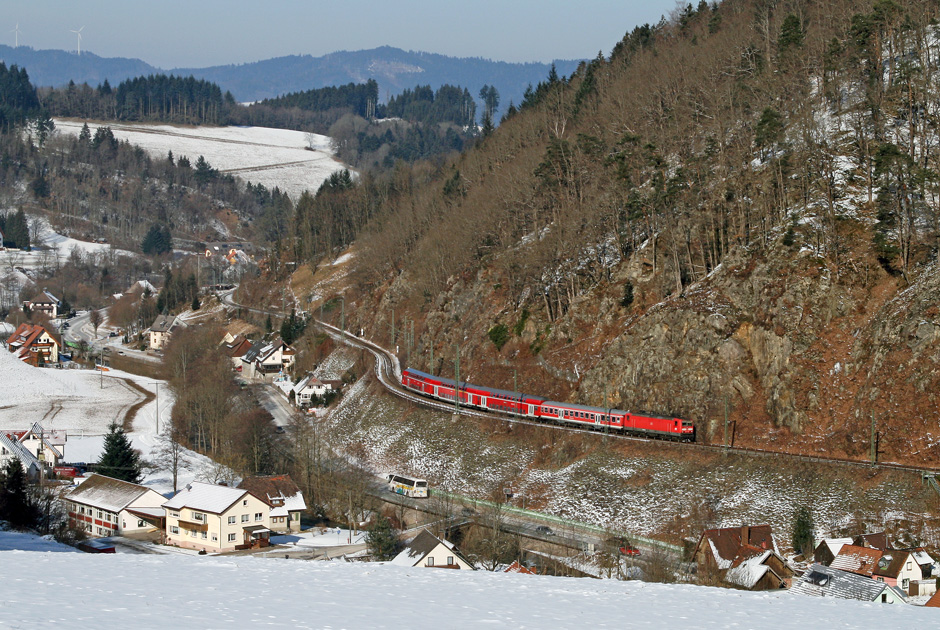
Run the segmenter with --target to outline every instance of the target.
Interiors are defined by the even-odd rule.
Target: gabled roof
[[[38,471],[41,465],[37,458],[17,441],[0,432],[0,446],[21,462],[27,471],[34,466]]]
[[[934,561],[932,557],[926,552],[924,548],[919,547],[910,551],[911,555],[920,567],[926,566],[933,565]]]
[[[837,538],[823,539],[817,544],[817,548],[824,543],[827,546],[831,554],[835,557],[844,545],[852,545],[852,539],[847,537],[842,538]]]
[[[45,289],[30,300],[30,304],[35,305],[52,305],[57,306],[60,304],[60,300],[47,290]]]
[[[143,486],[93,473],[75,489],[67,495],[67,499],[113,512],[119,512],[143,495],[152,490]]]
[[[262,349],[266,347],[270,343],[263,340],[260,340],[252,345],[244,354],[242,357],[242,360],[249,363],[253,362],[259,355]]]
[[[779,553],[775,543],[770,525],[760,525],[756,526],[749,526],[712,529],[704,531],[698,545],[701,546],[703,541],[707,541],[712,554],[719,569],[725,569],[730,568],[742,545],[749,545],[764,550],[772,550]]]
[[[505,573],[514,573],[536,575],[538,574],[538,571],[533,568],[526,567],[520,564],[518,560],[516,560],[510,565],[506,568]]]
[[[869,548],[883,550],[889,549],[887,537],[885,532],[872,533],[862,534],[854,537],[852,544],[856,546],[868,547]]]
[[[42,426],[37,422],[34,422],[31,428],[19,437],[19,441],[21,444],[32,436],[39,440],[41,436],[43,445],[50,450],[59,458],[63,457],[62,451],[50,441],[51,436],[51,432],[44,430]]]
[[[272,476],[256,476],[243,479],[237,488],[246,490],[272,507],[271,516],[286,516],[289,511],[306,510],[306,505],[301,492],[289,475],[276,475]]]
[[[438,538],[432,534],[427,529],[423,529],[413,540],[408,543],[405,547],[391,562],[396,565],[412,567],[418,564],[439,545],[442,545],[448,549],[450,553],[464,561],[467,565],[473,565],[457,551],[453,544]]]
[[[188,508],[218,514],[222,514],[230,507],[250,492],[246,490],[194,481],[165,503],[163,507],[170,509]]]
[[[910,556],[909,552],[892,550],[885,550],[880,557],[874,570],[873,575],[877,576],[897,578],[904,567]]]
[[[880,550],[854,545],[844,545],[831,564],[831,568],[871,577],[877,566],[879,560],[882,554]]]
[[[230,358],[241,358],[252,346],[252,342],[246,338],[238,334],[231,342],[223,342],[224,346],[224,351]]]
[[[926,607],[935,607],[940,608],[940,591],[937,591],[925,604]]]
[[[159,315],[150,328],[150,331],[167,333],[177,326],[185,326],[184,322],[175,316],[167,315]]]
[[[17,358],[24,358],[29,349],[44,333],[48,333],[52,339],[53,343],[58,344],[53,335],[42,326],[37,324],[22,323],[16,330],[7,340],[7,344],[11,352],[17,351]]]
[[[814,564],[804,574],[801,579],[793,584],[791,591],[802,595],[818,597],[834,597],[844,599],[852,599],[871,602],[877,600],[885,589],[889,588],[885,583],[819,564]],[[898,594],[898,599],[904,601],[903,597]]]

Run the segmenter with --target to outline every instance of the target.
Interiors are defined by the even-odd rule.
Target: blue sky
[[[12,0],[0,17],[0,43],[14,45],[14,29],[19,22],[19,43],[38,49],[49,48],[75,50],[77,36],[69,31],[83,26],[81,47],[102,56],[136,57],[164,69],[248,62],[291,54],[311,54],[317,56],[338,50],[359,50],[383,45],[463,57],[470,56],[517,62],[592,57],[602,50],[606,56],[624,34],[640,23],[655,22],[675,9],[677,0],[578,0],[475,0],[460,2],[448,0],[336,0],[329,2],[294,0],[160,0],[151,3],[134,0]]]

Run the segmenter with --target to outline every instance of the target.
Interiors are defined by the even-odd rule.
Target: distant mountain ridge
[[[476,58],[458,58],[432,53],[408,51],[386,46],[368,50],[335,52],[319,57],[308,55],[293,55],[243,64],[196,68],[161,69],[138,59],[100,57],[84,51],[81,56],[61,50],[37,50],[22,46],[15,48],[0,44],[0,60],[26,68],[32,82],[39,86],[62,86],[71,81],[96,85],[107,79],[113,86],[128,78],[155,73],[171,73],[213,81],[242,101],[255,101],[287,93],[352,82],[361,83],[373,77],[379,84],[382,101],[420,83],[436,89],[445,84],[464,86],[475,95],[484,84],[495,85],[501,94],[501,109],[507,107],[510,100],[518,105],[527,86],[545,80],[552,64],[542,63],[512,63]],[[554,62],[560,75],[568,75],[576,69],[581,60],[559,60]]]

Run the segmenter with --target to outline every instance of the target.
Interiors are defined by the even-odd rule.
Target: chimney
[[[749,544],[749,526],[745,525],[741,525],[741,545]]]

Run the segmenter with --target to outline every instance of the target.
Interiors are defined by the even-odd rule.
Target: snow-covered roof
[[[272,516],[288,516],[288,512],[306,510],[306,505],[302,494],[299,490],[296,494],[284,498],[284,504],[276,507],[272,507],[270,514]]]
[[[918,565],[923,566],[929,565],[933,565],[934,561],[932,557],[922,548],[917,548],[912,551],[911,554]]]
[[[270,516],[288,516],[289,512],[306,510],[306,505],[302,493],[289,475],[271,475],[269,476],[258,476],[246,478],[239,484],[239,488],[248,491],[266,503],[271,507]]]
[[[4,449],[11,455],[19,460],[27,471],[32,467],[40,468],[39,460],[28,450],[17,441],[12,439],[3,433],[0,433],[0,452]]]
[[[449,549],[452,554],[460,555],[452,545],[445,544],[443,540],[439,539],[424,528],[413,540],[411,540],[403,550],[390,562],[396,565],[410,567],[416,566],[425,557],[435,549],[438,545],[442,545]],[[461,557],[468,565],[471,564]]]
[[[224,512],[247,493],[247,490],[233,488],[194,481],[165,503],[162,506],[169,509],[189,508],[219,514]]]
[[[69,500],[112,512],[119,512],[141,496],[151,490],[143,486],[93,473],[89,477],[65,497]]]
[[[814,597],[832,597],[865,601],[875,601],[887,587],[886,583],[818,564],[814,564],[804,574],[801,579],[793,584],[791,592]],[[903,596],[897,598],[903,601]]]
[[[771,568],[764,563],[773,552],[769,550],[755,550],[754,554],[736,560],[733,566],[729,569],[725,575],[724,580],[730,583],[738,585],[746,588],[751,588],[759,582]]]
[[[825,543],[834,558],[838,554],[844,545],[852,545],[852,538],[846,537],[844,538],[839,538],[823,539],[816,545]]]

